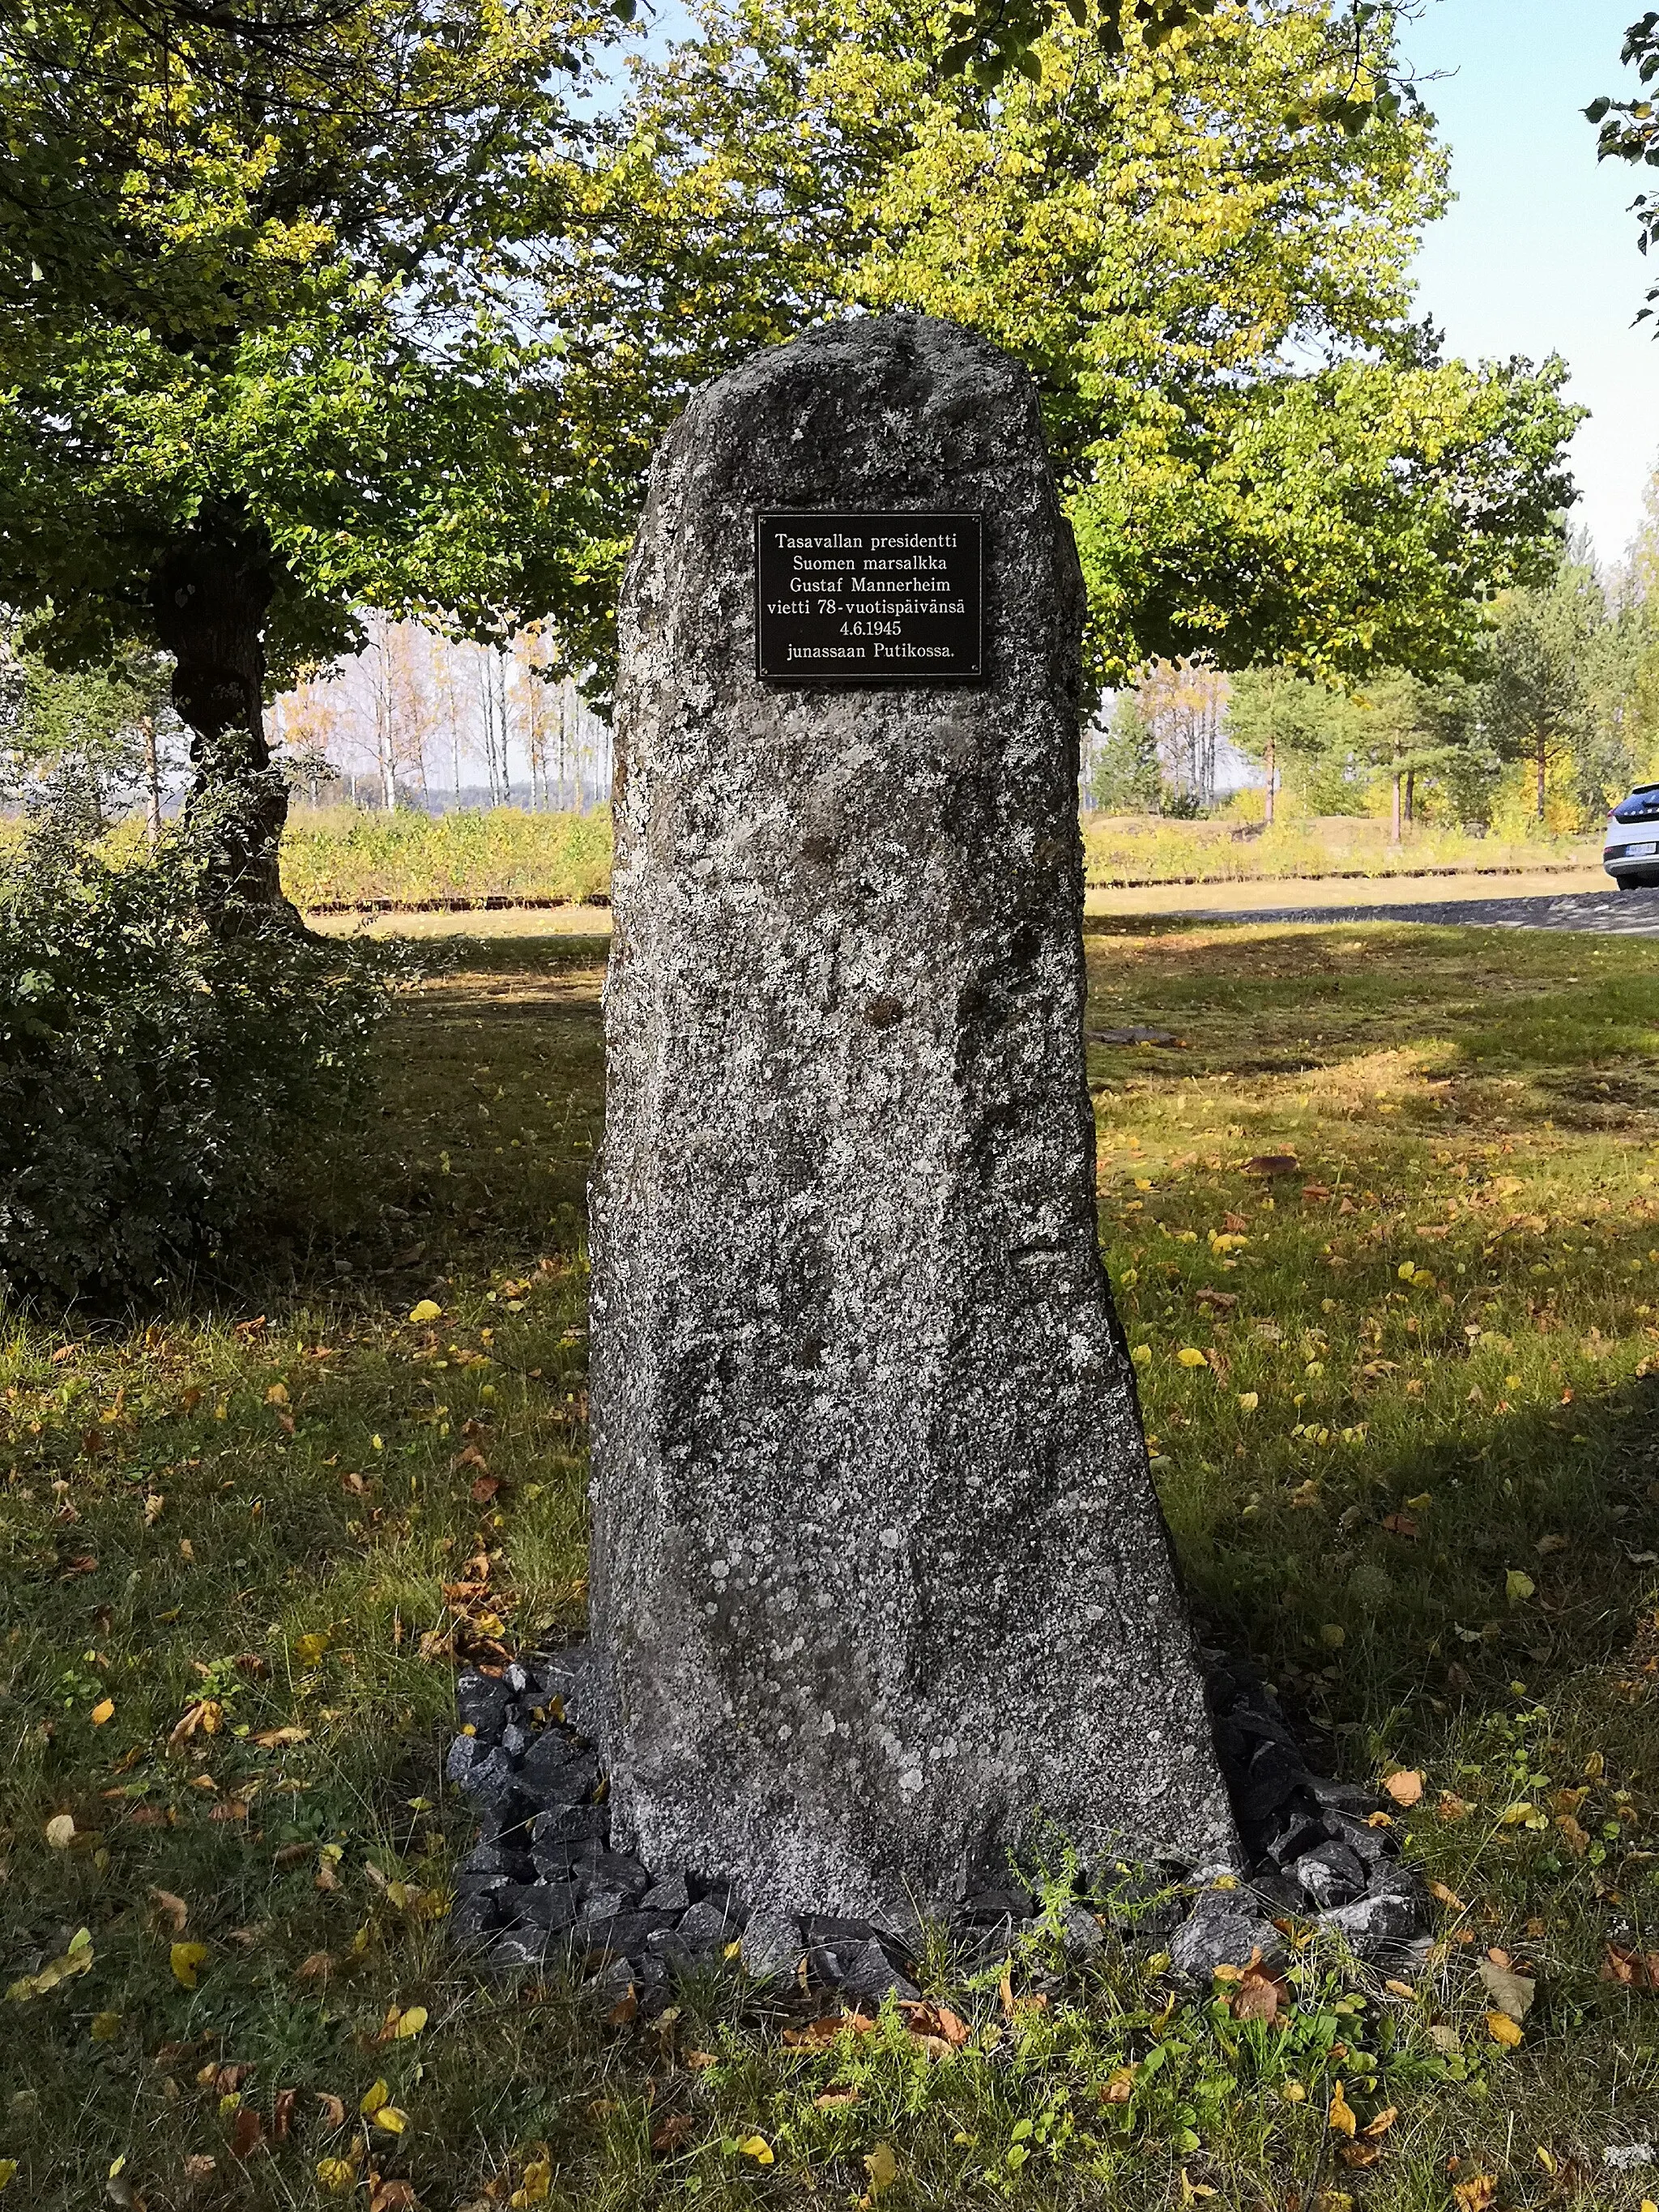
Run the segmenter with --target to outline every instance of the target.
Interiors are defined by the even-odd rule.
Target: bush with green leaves
[[[360,1110],[368,1082],[368,1049],[386,994],[357,955],[269,917],[232,936],[204,927],[198,897],[203,840],[178,833],[143,865],[113,866],[98,852],[69,805],[39,815],[0,875],[0,1284],[22,1295],[122,1300],[150,1292],[204,1257],[234,1265],[276,1206],[303,1140]]]

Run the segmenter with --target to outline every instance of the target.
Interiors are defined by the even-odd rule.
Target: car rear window
[[[1620,823],[1639,822],[1659,819],[1659,787],[1633,793],[1614,810],[1613,818]]]

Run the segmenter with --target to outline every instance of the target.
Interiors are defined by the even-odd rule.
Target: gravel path
[[[1659,935],[1659,888],[1620,892],[1610,886],[1607,891],[1547,896],[1474,898],[1363,906],[1194,910],[1181,918],[1194,921],[1340,924],[1373,921],[1588,932],[1592,933]]]

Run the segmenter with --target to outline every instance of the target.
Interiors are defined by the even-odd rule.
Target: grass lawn
[[[9,1318],[3,1348],[7,1482],[0,1498],[0,1914],[8,1995],[0,2124],[4,2208],[457,2208],[1176,2206],[1455,2212],[1570,2202],[1636,2209],[1659,2193],[1659,2166],[1607,2169],[1601,2154],[1659,2134],[1659,943],[1382,927],[1230,928],[1095,918],[1091,1024],[1162,1024],[1185,1048],[1096,1047],[1103,1234],[1138,1363],[1162,1489],[1206,1632],[1258,1658],[1329,1765],[1349,1777],[1422,1774],[1422,1797],[1395,1817],[1443,1900],[1441,1939],[1421,1972],[1394,1982],[1302,1944],[1277,2021],[1237,2017],[1233,1984],[1183,1993],[1151,1962],[1114,1954],[1074,1972],[1043,1946],[970,1978],[939,1948],[932,1986],[969,2031],[959,2051],[903,2018],[802,2035],[821,2004],[708,1975],[657,2021],[603,2018],[575,1980],[483,1983],[446,1950],[447,1875],[468,1828],[441,1778],[454,1651],[573,1632],[583,1618],[584,1184],[601,1116],[600,943],[570,935],[468,939],[404,999],[386,1035],[385,1106],[368,1136],[307,1165],[298,1232],[246,1256],[253,1291],[212,1291],[131,1328]],[[1517,2044],[1479,1966],[1497,1950],[1537,1986]]]

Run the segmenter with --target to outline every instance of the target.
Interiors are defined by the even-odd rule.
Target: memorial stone
[[[1097,1240],[1093,1121],[1085,1077],[1077,759],[1082,581],[1025,372],[986,342],[943,321],[899,314],[840,323],[756,358],[696,395],[661,447],[623,598],[606,1133],[592,1197],[593,1675],[584,1694],[609,1781],[612,1842],[652,1867],[684,1868],[772,1915],[850,1914],[893,1923],[1001,1880],[1040,1832],[1092,1863],[1118,1853],[1231,1863],[1237,1844]],[[850,661],[838,681],[800,684],[769,603],[807,610],[794,637],[868,641],[946,649]],[[951,612],[915,587],[937,576]]]

